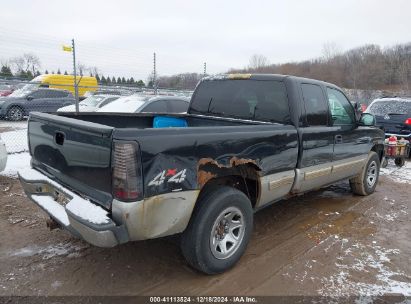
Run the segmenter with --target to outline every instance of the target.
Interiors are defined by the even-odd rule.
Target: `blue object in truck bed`
[[[183,118],[172,117],[164,116],[155,116],[153,122],[153,128],[161,128],[180,127],[188,127],[187,121]]]

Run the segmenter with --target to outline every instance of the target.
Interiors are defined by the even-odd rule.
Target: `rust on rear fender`
[[[257,161],[251,159],[241,158],[235,156],[229,159],[228,164],[223,164],[211,158],[202,158],[198,161],[197,166],[197,182],[200,190],[209,180],[217,177],[231,175],[236,175],[232,173],[241,173],[240,175],[244,177],[251,175],[255,175],[254,171],[259,171],[262,169],[258,166]],[[250,169],[249,165],[251,165],[253,169],[254,173],[246,172]]]

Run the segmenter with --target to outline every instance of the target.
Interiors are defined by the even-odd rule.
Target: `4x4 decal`
[[[180,183],[184,181],[186,177],[186,169],[180,170],[182,171],[177,171],[177,169],[166,169],[168,170],[164,170],[158,174],[155,178],[148,183],[148,186],[157,186],[161,185],[165,182],[168,181],[166,182]]]

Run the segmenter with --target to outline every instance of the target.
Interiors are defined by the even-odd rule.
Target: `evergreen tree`
[[[58,67],[57,74],[61,74],[61,72],[59,68]]]
[[[26,77],[28,80],[32,80],[34,77],[31,71],[27,71],[26,73]]]
[[[53,72],[52,70],[51,74],[55,74],[54,70]]]
[[[36,77],[41,75],[40,71],[38,69],[35,74]]]
[[[116,80],[114,76],[113,76],[111,80],[112,83],[116,83]]]
[[[96,73],[95,77],[98,83],[100,83],[101,80],[100,79],[99,75],[97,74]]]
[[[49,74],[48,70],[45,70],[45,74]]]
[[[6,66],[2,66],[2,67],[0,71],[0,76],[9,77],[13,76],[11,71],[10,67]]]
[[[122,82],[122,80],[119,76],[117,79],[117,84],[121,84]]]
[[[106,77],[105,79],[104,74],[101,78],[101,82],[102,84],[106,84],[107,82]]]
[[[68,75],[68,72],[66,71],[65,70],[64,75]]]
[[[106,82],[108,85],[111,84],[111,79],[108,75],[106,79],[107,81]]]
[[[121,82],[124,84],[128,83],[125,78],[126,77],[122,77]]]
[[[143,80],[139,80],[138,82],[137,80],[137,86],[140,87],[144,87],[145,86],[145,82],[144,84]],[[150,82],[149,85],[150,87]]]
[[[25,79],[27,79],[27,73],[24,71],[20,71],[18,75],[18,77]]]

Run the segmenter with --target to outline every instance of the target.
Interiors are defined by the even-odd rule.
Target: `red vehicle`
[[[9,95],[14,91],[12,87],[9,85],[0,85],[0,96],[4,97]]]

